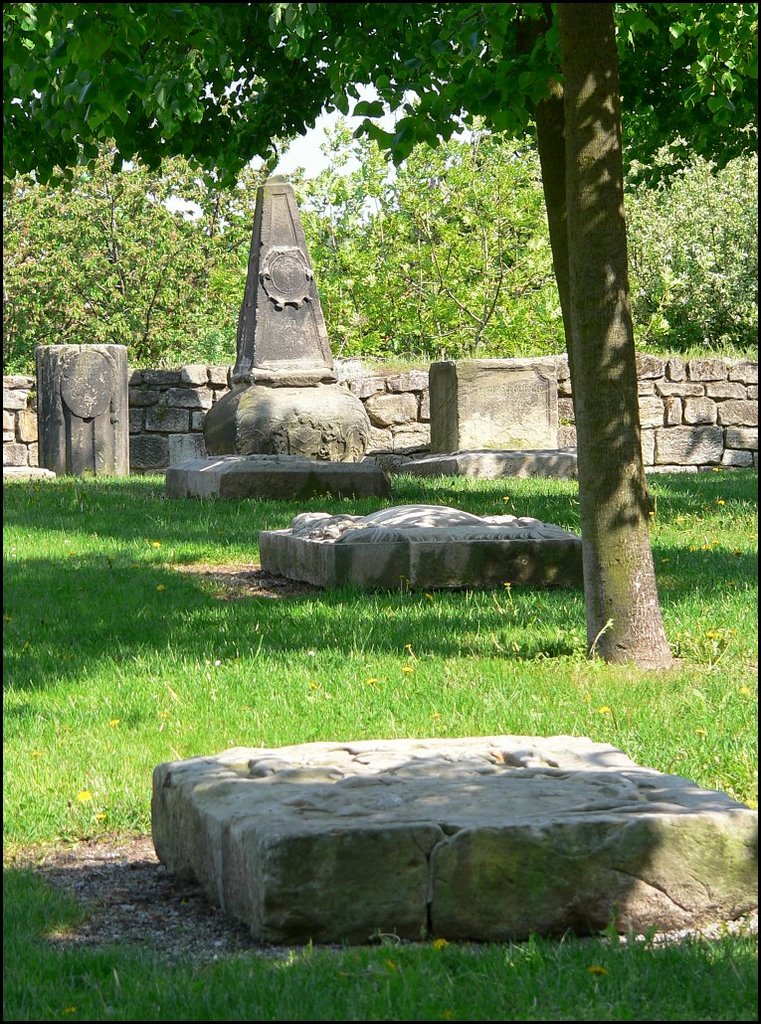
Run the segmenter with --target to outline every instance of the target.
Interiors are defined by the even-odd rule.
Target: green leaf
[[[361,101],[355,105],[352,116],[381,117],[385,111],[385,107],[382,101]]]

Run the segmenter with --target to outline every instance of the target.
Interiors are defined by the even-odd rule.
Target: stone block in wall
[[[690,397],[700,397],[705,395],[705,391],[706,385],[700,383],[684,381],[680,382],[659,381],[655,383],[655,392],[663,397],[668,397],[675,396],[683,398]]]
[[[28,465],[28,450],[27,445],[13,442],[3,445],[3,464],[10,466],[24,466]]]
[[[229,367],[225,366],[208,366],[208,380],[210,384],[217,386],[229,386]]]
[[[736,381],[747,384],[758,384],[758,362],[743,361],[733,365],[729,368],[728,379],[731,381]]]
[[[147,409],[145,416],[145,430],[173,433],[183,433],[189,430],[190,414],[187,408],[171,408],[162,402]]]
[[[707,397],[715,399],[737,399],[744,400],[748,397],[746,385],[738,382],[707,382],[705,385],[705,393]]]
[[[145,427],[144,416],[144,410],[139,407],[135,408],[130,408],[129,413],[129,429],[130,435],[142,433]]]
[[[724,433],[725,443],[727,449],[741,449],[758,450],[758,432],[757,428],[730,427],[726,429]]]
[[[17,389],[9,389],[3,388],[3,409],[11,411],[26,409],[28,402],[28,391]]]
[[[712,399],[704,397],[699,398],[689,397],[684,400],[683,415],[684,422],[691,425],[706,424],[714,424],[717,420],[717,405]]]
[[[689,465],[669,464],[657,465],[653,465],[644,467],[647,474],[656,473],[698,473],[698,465]]]
[[[208,369],[206,364],[189,364],[182,367],[180,371],[180,382],[193,385],[206,385],[208,382]]]
[[[721,462],[722,465],[740,468],[744,468],[753,466],[753,452],[744,450],[735,450],[725,449]]]
[[[644,353],[636,353],[636,370],[638,379],[652,379],[661,378],[665,375],[666,369],[666,362],[664,359]]]
[[[28,392],[35,387],[36,380],[34,376],[18,375],[8,375],[3,377],[3,381],[4,387],[13,390],[24,390]]]
[[[9,429],[3,429],[3,443],[15,442],[15,429],[7,430]]]
[[[350,381],[350,391],[357,397],[361,399],[367,399],[376,394],[385,393],[386,387],[385,379],[380,377],[366,377]]]
[[[168,436],[169,448],[169,464],[174,465],[185,460],[201,458],[206,459],[208,455],[205,444],[203,434],[195,433],[186,433],[184,434],[173,434]]]
[[[170,388],[167,393],[167,401],[169,406],[190,409],[210,409],[213,403],[212,393],[208,389],[198,390],[187,388]]]
[[[428,449],[430,445],[430,425],[421,423],[412,423],[393,428],[393,453],[401,453],[417,451]]]
[[[758,426],[758,401],[749,401],[729,400],[719,404],[718,411],[718,421],[724,426]]]
[[[562,382],[570,381],[570,372],[567,354],[562,354],[551,358],[553,358],[558,385]]]
[[[639,399],[639,411],[641,428],[658,427],[664,425],[664,405],[662,400],[657,397],[647,397]]]
[[[196,431],[202,431],[204,422],[206,415],[206,411],[191,411],[191,430]]]
[[[39,447],[38,443],[33,443],[28,446],[28,462],[31,467],[39,467]]]
[[[654,380],[639,380],[637,384],[638,397],[651,396],[656,393]]]
[[[393,437],[391,429],[381,429],[371,426],[370,428],[368,446],[368,453],[377,452],[391,452],[393,449]]]
[[[180,370],[159,370],[147,369],[142,371],[142,383],[154,387],[158,386],[165,387],[180,384]]]
[[[695,465],[719,463],[724,449],[723,432],[720,426],[679,426],[661,428],[655,431],[655,464]]]
[[[17,415],[16,429],[18,440],[27,444],[38,441],[38,426],[36,413],[29,409],[23,409]]]
[[[418,405],[416,397],[412,394],[407,393],[375,395],[365,401],[365,409],[373,426],[388,427],[395,424],[401,424],[417,420]]]
[[[643,463],[646,466],[654,465],[655,459],[655,430],[641,430],[641,451]]]
[[[693,359],[688,361],[687,366],[688,378],[693,381],[705,381],[726,380],[728,376],[728,368],[727,364],[724,360],[715,358],[707,359]]]
[[[419,419],[426,422],[430,420],[430,392],[426,389],[421,395],[420,399],[419,414]]]
[[[674,357],[669,359],[666,365],[666,375],[669,381],[678,382],[684,380],[685,374],[685,365],[684,360],[678,357]]]
[[[9,411],[3,410],[3,418],[2,422],[3,426],[3,431],[12,433],[11,440],[15,439],[15,415],[13,411]]]
[[[139,387],[143,382],[143,373],[139,370],[130,370],[128,377],[128,385],[130,388],[135,387]]]
[[[155,405],[159,400],[161,396],[161,392],[155,389],[139,387],[131,387],[129,390],[129,403],[130,407],[145,407]]]
[[[758,385],[747,385],[747,395],[746,397],[750,400],[758,400]]]
[[[664,398],[664,421],[666,426],[679,426],[682,422],[682,417],[683,407],[681,398],[674,396]]]
[[[558,448],[572,448],[577,446],[577,435],[575,426],[559,424],[558,429]]]
[[[148,435],[144,434],[130,438],[130,468],[145,470],[163,470],[168,466],[169,460],[168,438],[164,435]]]
[[[395,393],[400,393],[414,391],[422,391],[429,387],[429,375],[427,370],[410,370],[390,375],[386,377],[386,387],[388,392]]]

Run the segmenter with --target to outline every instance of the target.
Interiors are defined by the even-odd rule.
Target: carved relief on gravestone
[[[204,438],[208,455],[292,454],[312,459],[349,462],[362,460],[369,443],[370,423],[361,401],[336,382],[329,342],[293,189],[281,177],[269,178],[258,191],[245,292],[238,323],[236,363],[231,375],[233,390],[214,405],[204,420]]]
[[[126,347],[115,345],[60,346],[39,346],[36,352],[37,372],[39,449],[39,464],[61,475],[127,475],[129,471],[129,421]]]

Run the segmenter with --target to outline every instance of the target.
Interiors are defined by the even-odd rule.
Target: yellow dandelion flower
[[[99,812],[95,817],[97,821],[105,821],[107,818],[107,814],[104,812]]]
[[[78,1008],[75,1006],[68,1006],[63,1009],[63,1013],[68,1016],[74,1014]]]
[[[167,589],[166,588],[165,584],[158,584],[156,588],[157,592],[161,592]]]
[[[162,545],[160,541],[152,541],[150,545],[154,548],[158,548]]]
[[[159,712],[159,717],[163,720],[167,720],[170,716],[170,712],[168,711],[163,711]]]
[[[412,666],[406,665],[402,667],[402,672],[407,673],[411,673],[414,671]]]
[[[442,938],[435,938],[432,943],[433,948],[438,951],[444,948],[449,944],[447,940]]]
[[[597,709],[599,714],[609,714],[611,713],[611,709],[608,705],[603,705]]]
[[[78,792],[76,796],[77,802],[82,803],[86,803],[92,801],[92,794],[89,790],[83,789]]]
[[[717,504],[720,505],[725,505],[726,503],[724,499],[719,498],[718,500],[717,498]]]
[[[751,696],[751,688],[746,685],[739,687],[739,693],[744,696]]]
[[[366,680],[366,684],[369,685],[374,685],[378,682],[378,678],[374,677],[371,677]]]
[[[590,965],[587,969],[590,974],[597,976],[607,975],[609,972],[605,967],[598,965]]]
[[[35,749],[36,750],[32,750],[31,755],[32,758],[39,758],[43,756],[43,752],[44,751]]]
[[[314,681],[310,681],[309,684],[310,689],[315,690],[319,689],[319,685],[321,685]]]
[[[111,728],[115,728],[119,726],[121,720],[117,718],[114,718],[109,720],[108,724]]]
[[[696,735],[703,738],[707,736],[708,734],[706,729],[702,727],[699,727],[694,730]]]

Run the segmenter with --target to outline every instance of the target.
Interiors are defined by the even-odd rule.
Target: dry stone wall
[[[640,353],[637,358],[644,463],[650,470],[695,472],[712,467],[750,467],[758,464],[758,362],[715,359],[663,359]],[[228,391],[228,367],[193,364],[174,370],[134,370],[129,377],[130,428],[130,468],[133,473],[160,472],[183,459],[206,456],[202,428],[205,413]],[[427,451],[430,443],[430,410],[427,368],[410,370],[368,369],[355,359],[338,365],[339,378],[363,403],[371,422],[370,453],[388,468],[395,468],[413,455]],[[38,462],[35,378],[12,375],[3,379],[3,453],[5,466],[36,466]],[[569,371],[565,355],[539,361],[554,364],[558,379],[559,446],[574,446],[576,441]]]

